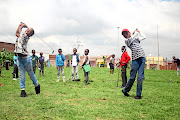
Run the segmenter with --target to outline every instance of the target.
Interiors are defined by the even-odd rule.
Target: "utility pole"
[[[121,27],[117,27],[118,31],[118,56],[117,54],[118,58],[118,64],[119,62],[120,55],[119,50],[119,28]],[[118,75],[117,86],[118,88],[119,76],[120,66],[120,64],[118,69],[117,67],[118,71]]]
[[[158,24],[157,27],[157,37],[158,49],[158,61],[157,64],[158,62],[157,66],[158,64],[157,68],[159,71],[159,42],[158,29]]]
[[[121,27],[117,27],[118,31],[118,53],[117,51],[118,55],[117,54],[118,60],[120,56],[119,43],[119,28]]]

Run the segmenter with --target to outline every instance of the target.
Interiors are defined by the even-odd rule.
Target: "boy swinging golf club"
[[[25,90],[25,69],[28,73],[28,76],[29,74],[31,80],[32,80],[35,87],[36,94],[39,94],[40,92],[40,83],[39,85],[36,77],[33,71],[32,65],[32,61],[30,56],[29,55],[27,51],[27,44],[30,38],[30,37],[34,35],[34,31],[33,28],[28,28],[27,25],[21,22],[18,27],[16,31],[16,35],[18,38],[16,41],[16,47],[15,47],[17,55],[18,55],[18,63],[20,75],[20,83],[21,93],[21,97],[25,97],[27,96]]]
[[[144,79],[144,75],[145,59],[145,53],[143,49],[140,45],[140,41],[144,40],[145,39],[145,35],[143,34],[138,30],[135,31],[132,37],[128,29],[123,29],[122,31],[122,36],[123,34],[124,38],[126,38],[125,42],[127,46],[131,49],[132,53],[132,62],[130,74],[130,78],[124,89],[122,91],[124,95],[128,97],[129,96],[131,96],[127,93],[130,91],[133,84],[135,80],[137,72],[138,72],[137,85],[137,96],[133,98],[136,99],[141,99],[142,85],[142,83]],[[135,38],[138,34],[142,36],[139,38]]]

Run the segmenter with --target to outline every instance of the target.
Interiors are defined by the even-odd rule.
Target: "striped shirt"
[[[138,33],[143,37],[141,38],[137,38],[131,37],[126,40],[125,41],[126,45],[131,49],[132,53],[132,60],[135,60],[141,57],[145,57],[145,53],[143,49],[140,45],[140,41],[145,39],[145,35],[141,33]]]

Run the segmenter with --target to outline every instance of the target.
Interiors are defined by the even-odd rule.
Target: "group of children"
[[[65,55],[62,54],[62,49],[58,49],[58,53],[60,53],[56,55],[56,59],[57,75],[57,81],[55,82],[59,82],[60,80],[60,71],[62,75],[63,82],[66,82],[64,72],[64,67]],[[80,62],[79,57],[78,53],[77,55],[77,50],[75,47],[73,50],[73,54],[71,56],[72,62],[71,60],[72,64],[72,70],[71,68],[72,76],[72,81],[77,81],[75,80],[79,79],[78,73],[79,71],[79,67],[78,63]],[[88,54],[89,54],[89,50],[87,49],[85,49],[84,53],[85,55],[81,69],[83,68],[84,69],[84,73],[85,79],[86,79],[84,84],[88,84],[88,75],[90,71],[90,64]]]

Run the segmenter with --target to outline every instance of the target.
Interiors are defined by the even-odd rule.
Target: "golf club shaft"
[[[53,51],[54,52],[53,48],[47,44],[44,40],[35,34],[39,39],[43,41],[46,45],[50,47]]]

